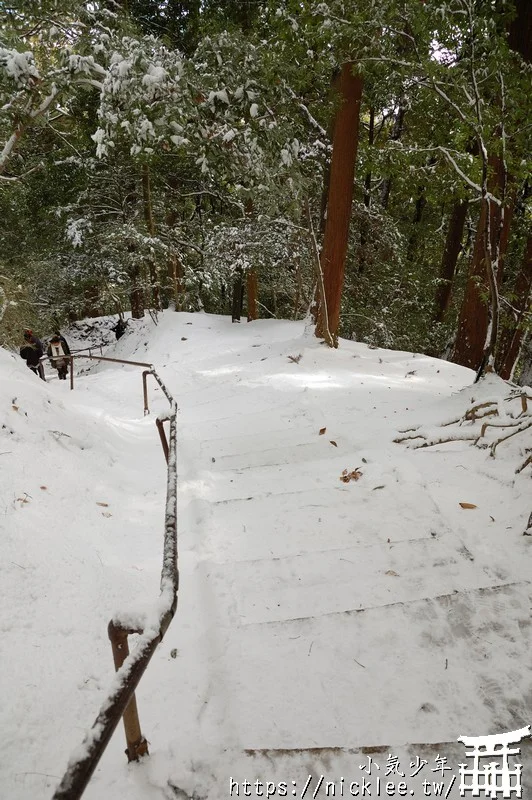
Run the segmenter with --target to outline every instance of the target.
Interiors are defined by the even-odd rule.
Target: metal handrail
[[[158,417],[159,428],[166,420],[170,422],[167,462],[167,485],[163,558],[160,586],[161,590],[156,613],[146,620],[142,628],[133,630],[118,617],[111,620],[108,627],[117,672],[111,688],[91,729],[87,734],[77,755],[71,757],[62,780],[53,796],[53,800],[77,800],[81,797],[119,722],[123,716],[126,734],[128,760],[135,760],[148,752],[146,740],[141,734],[134,692],[158,645],[162,640],[176,611],[179,580],[177,553],[177,404],[152,365],[141,365],[151,367],[144,375],[152,374],[170,403],[170,411]],[[133,652],[129,654],[127,640],[129,633],[139,633],[140,637]]]

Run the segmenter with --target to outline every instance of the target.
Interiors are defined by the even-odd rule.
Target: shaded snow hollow
[[[384,774],[388,756],[398,756],[409,787],[423,797],[407,766],[418,754],[429,762],[417,779],[430,778],[437,755],[447,756],[455,774],[465,755],[456,738],[520,729],[531,721],[529,538],[521,535],[530,510],[530,470],[514,475],[520,453],[517,439],[499,448],[496,460],[464,441],[416,452],[392,442],[399,428],[420,424],[431,426],[463,412],[472,399],[501,394],[504,385],[494,379],[473,388],[471,371],[424,356],[374,349],[348,341],[332,352],[305,335],[302,323],[266,321],[235,325],[221,316],[163,313],[158,323],[131,321],[126,336],[106,349],[107,355],[154,363],[179,405],[178,464],[180,596],[177,614],[137,691],[140,718],[152,755],[139,764],[126,765],[122,729],[118,729],[86,792],[91,799],[230,798],[230,780],[286,782],[288,795],[299,797],[310,774],[309,798],[322,774],[328,780],[358,781],[370,755]],[[3,797],[13,800],[48,798],[96,714],[114,675],[106,625],[115,612],[142,613],[157,601],[162,552],[166,470],[153,419],[168,406],[156,384],[149,385],[151,416],[142,417],[141,368],[86,363],[72,393],[67,382],[37,380],[18,358],[0,350],[1,610],[2,651],[0,725],[3,735],[0,783]],[[360,470],[359,481],[341,482],[342,470]],[[457,782],[448,797],[458,797]]]

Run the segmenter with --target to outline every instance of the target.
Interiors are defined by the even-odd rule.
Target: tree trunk
[[[452,360],[477,370],[477,380],[481,377],[488,363],[492,362],[498,342],[499,330],[499,304],[498,287],[502,281],[503,269],[515,199],[514,191],[507,196],[506,187],[508,178],[504,163],[498,155],[489,158],[487,166],[492,170],[492,176],[488,177],[487,189],[503,198],[504,209],[491,201],[483,188],[481,212],[473,256],[472,265],[460,316],[458,334]],[[532,7],[528,0],[515,0],[516,17],[510,25],[508,39],[510,47],[520,53],[524,60],[530,63],[531,55]],[[482,300],[479,284],[487,276],[489,289],[489,306]],[[498,139],[503,134],[499,130]]]
[[[338,89],[342,103],[337,113],[334,130],[327,218],[323,246],[321,254],[321,267],[323,274],[326,310],[321,303],[318,310],[315,334],[320,338],[325,336],[324,325],[327,317],[329,329],[335,343],[338,329],[346,258],[353,192],[354,176],[359,134],[360,107],[361,103],[363,80],[361,75],[353,74],[353,62],[343,64],[338,81]]]
[[[141,272],[138,264],[135,264],[129,273],[131,281],[130,296],[131,314],[132,318],[139,319],[144,318],[144,293],[141,280]],[[129,253],[133,254],[136,250],[136,246],[134,243],[130,243],[127,248]]]
[[[489,293],[493,301],[493,287],[489,290],[491,264],[489,263],[490,255],[498,254],[497,259],[498,263],[492,266],[496,273],[496,278],[499,285],[502,277],[503,265],[508,242],[512,212],[512,204],[505,205],[504,220],[501,227],[501,206],[483,197],[469,274],[459,318],[457,336],[451,361],[476,370],[481,369],[485,357],[490,321],[490,313],[485,295]],[[489,166],[494,171],[488,185],[488,190],[493,194],[504,196],[504,187],[506,180],[503,163],[499,157],[495,156],[489,158]],[[491,319],[492,326],[497,326],[497,319]],[[490,339],[497,332],[492,328]],[[488,229],[490,233],[490,240],[488,243]]]
[[[440,282],[436,290],[434,322],[443,322],[450,304],[453,282],[459,255],[461,251],[461,246],[468,205],[467,200],[459,200],[454,203],[449,222],[445,246],[442,258],[440,274]]]
[[[247,287],[247,318],[248,322],[253,321],[258,319],[258,305],[257,301],[258,287],[258,280],[256,270],[249,270],[246,277]]]
[[[136,281],[130,292],[131,314],[132,318],[139,319],[144,318],[144,298],[142,289]]]
[[[145,163],[142,168],[142,182],[143,204],[144,217],[147,230],[152,239],[155,235],[155,225],[153,215],[151,192],[151,183],[149,166]],[[157,274],[157,270],[153,259],[149,258],[147,262],[150,279],[152,300],[153,306],[156,310],[161,310],[161,303],[159,279]]]
[[[406,260],[408,263],[412,263],[417,250],[420,229],[419,227],[423,216],[423,212],[427,203],[426,198],[426,186],[419,186],[417,196],[414,215],[412,221],[412,230],[408,242],[406,256]]]
[[[242,271],[239,267],[235,273],[233,281],[232,308],[232,322],[240,322],[243,304],[244,288],[242,276]]]
[[[176,311],[182,311],[184,288],[183,281],[184,273],[182,264],[177,253],[173,252],[170,256],[168,262],[168,276],[171,282],[173,289],[173,297]]]
[[[513,303],[514,311],[512,324],[504,329],[501,336],[496,361],[496,371],[504,380],[511,380],[515,366],[520,354],[525,332],[523,324],[526,314],[530,312],[532,297],[532,235],[529,235],[526,246],[521,269],[517,278],[515,286],[515,299]]]
[[[532,5],[529,0],[514,0],[516,14],[512,22],[509,27],[509,36],[508,41],[510,48],[518,52],[527,63],[530,63],[532,59]]]

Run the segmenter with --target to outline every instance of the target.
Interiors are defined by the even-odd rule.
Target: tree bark
[[[458,200],[454,203],[450,218],[442,260],[440,274],[440,282],[436,290],[434,322],[443,322],[449,307],[452,293],[453,282],[459,255],[461,251],[463,234],[468,207],[468,202],[464,200]]]
[[[507,203],[504,209],[504,221],[501,216],[502,207],[483,197],[469,274],[459,317],[457,336],[451,359],[455,363],[477,370],[481,368],[485,355],[490,317],[488,304],[484,296],[488,293],[489,275],[493,265],[489,263],[490,254],[498,254],[498,262],[495,266],[497,282],[500,286],[509,235],[512,212],[512,203]],[[506,180],[503,163],[499,157],[493,155],[488,161],[493,173],[488,183],[488,190],[493,194],[504,196],[504,187]],[[496,325],[498,320],[492,320],[492,325]],[[488,243],[488,229],[490,233],[490,240]],[[489,293],[493,296],[493,286]]]
[[[258,305],[257,301],[258,287],[258,280],[256,271],[252,269],[248,271],[246,276],[247,290],[247,318],[248,322],[253,321],[258,319]]]
[[[240,322],[243,304],[244,288],[242,276],[242,271],[239,267],[235,273],[233,281],[232,308],[232,322]]]
[[[131,280],[130,296],[131,314],[132,318],[139,319],[144,317],[144,293],[141,281],[141,272],[138,264],[135,264],[129,273]],[[136,246],[133,242],[128,245],[128,252],[133,254],[136,250]]]
[[[529,0],[514,0],[516,14],[512,22],[509,27],[509,36],[508,41],[510,48],[518,52],[527,63],[532,62],[532,6]]]
[[[173,296],[176,311],[181,311],[183,303],[184,287],[183,283],[184,271],[179,257],[177,253],[173,251],[168,260],[168,276],[171,282],[173,289]]]
[[[504,380],[511,380],[515,366],[520,354],[525,332],[523,322],[526,314],[530,312],[532,297],[532,235],[529,235],[527,241],[522,265],[515,284],[515,299],[513,303],[514,311],[512,324],[505,328],[501,334],[496,361],[496,371]]]
[[[317,337],[323,338],[325,317],[328,318],[329,330],[336,342],[340,313],[353,193],[354,177],[359,135],[360,110],[363,84],[362,76],[353,73],[353,62],[346,62],[342,67],[338,80],[338,90],[342,103],[337,113],[334,130],[327,216],[323,246],[320,258],[323,275],[326,310],[321,302],[318,309],[315,333]]]
[[[135,282],[130,292],[131,314],[132,318],[139,319],[144,318],[144,297],[142,288]]]

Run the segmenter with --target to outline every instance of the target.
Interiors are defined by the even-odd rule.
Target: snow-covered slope
[[[514,475],[520,442],[501,446],[496,460],[465,442],[415,452],[392,442],[399,428],[438,422],[462,413],[473,398],[498,396],[504,387],[495,379],[473,388],[471,371],[419,355],[378,350],[347,341],[332,353],[304,334],[302,323],[263,321],[239,326],[222,317],[164,313],[156,327],[151,320],[132,323],[128,333],[106,354],[154,363],[179,404],[179,536],[181,583],[178,613],[137,692],[141,722],[153,754],[140,765],[125,765],[122,730],[117,732],[85,796],[109,800],[172,797],[222,798],[230,796],[230,779],[287,782],[287,793],[299,797],[310,774],[309,797],[323,773],[327,780],[358,780],[370,754],[384,773],[388,755],[400,756],[404,773],[417,753],[430,762],[416,779],[430,778],[436,755],[447,756],[455,774],[465,755],[455,738],[518,729],[531,722],[529,538],[521,536],[530,506],[530,474]],[[142,418],[141,369],[100,363],[77,378],[75,392],[57,380],[45,385],[4,352],[0,357],[0,455],[3,541],[2,676],[9,702],[0,710],[5,738],[2,784],[9,799],[48,797],[96,712],[113,672],[105,625],[116,608],[142,608],[157,596],[161,553],[165,468],[152,417]],[[166,407],[154,385],[150,389],[153,412]],[[341,473],[357,469],[360,479],[344,483]]]

